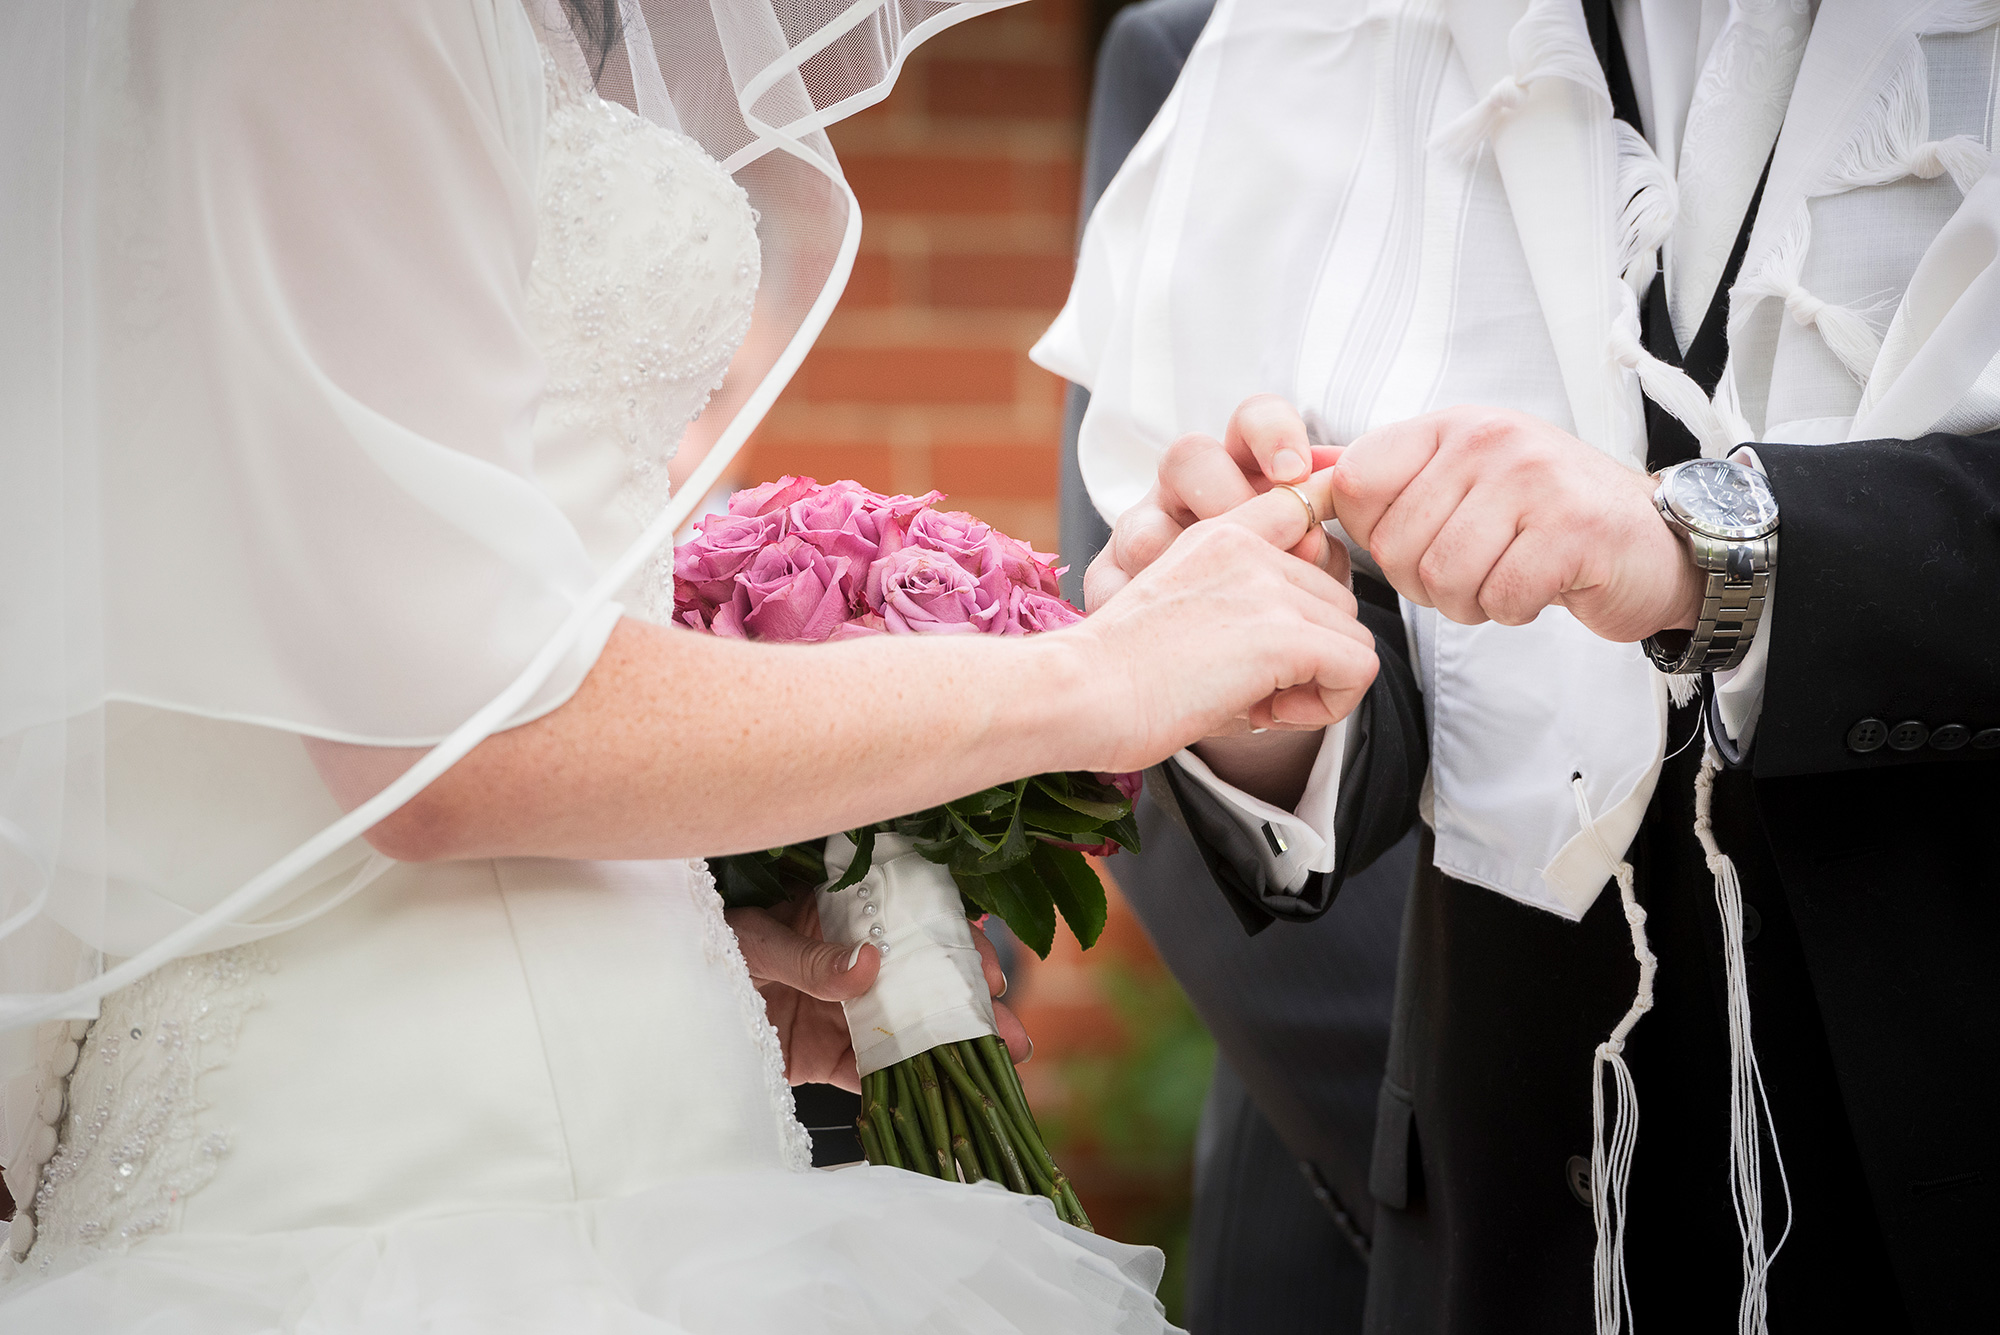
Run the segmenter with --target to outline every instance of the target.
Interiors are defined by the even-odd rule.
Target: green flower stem
[[[968,1101],[948,1079],[947,1084],[963,1107],[983,1176],[998,1183],[1004,1181],[1004,1172],[997,1147],[982,1117],[976,1114],[976,1105]],[[940,1069],[944,1069],[945,1056],[941,1053],[938,1058]]]
[[[873,1164],[883,1164],[885,1160],[879,1140],[876,1136],[872,1125],[864,1113],[856,1118],[856,1130],[864,1151],[865,1160]]]
[[[1011,1114],[1024,1131],[1034,1132],[1039,1140],[1039,1129],[1029,1108],[1015,1068],[1003,1043],[997,1036],[988,1035],[975,1040],[974,1044],[985,1061],[999,1095]]]
[[[1068,1207],[1069,1213],[1068,1222],[1086,1231],[1096,1232],[1094,1225],[1090,1222],[1072,1185],[1064,1178],[1059,1186],[1064,1200]]]
[[[1045,1194],[1057,1203],[1059,1211],[1068,1221],[1086,1229],[1091,1227],[1072,1186],[1047,1149],[1027,1103],[1017,1072],[1003,1044],[997,1037],[986,1036],[968,1045],[985,1058],[986,1073],[1019,1132],[1019,1143],[1028,1167]],[[975,1057],[969,1051],[966,1056],[969,1063]]]
[[[957,1180],[953,1161],[950,1132],[942,1101],[936,1069],[928,1053],[919,1053],[903,1064],[910,1066],[918,1097],[917,1106],[930,1148],[937,1161],[940,1178],[947,1181]]]
[[[988,1100],[994,1103],[1007,1127],[1010,1139],[1032,1184],[1034,1193],[1046,1196],[1060,1208],[1061,1200],[1053,1179],[1040,1162],[1046,1155],[1046,1150],[1039,1150],[1038,1138],[1008,1113],[989,1072],[984,1069],[976,1048],[970,1042],[959,1042],[956,1046],[969,1074]]]
[[[1019,1194],[1037,1194],[1029,1185],[1020,1157],[1011,1140],[1009,1131],[997,1105],[973,1080],[961,1060],[959,1053],[948,1044],[932,1050],[939,1057],[942,1070],[983,1121],[999,1155],[1003,1174],[1009,1188]]]
[[[895,1100],[890,1109],[891,1120],[896,1129],[907,1161],[904,1166],[927,1175],[934,1175],[915,1112],[916,1099],[911,1086],[910,1074],[905,1064],[899,1063],[888,1069],[892,1075]]]
[[[951,1137],[951,1148],[963,1181],[969,1184],[983,1180],[984,1174],[978,1157],[973,1147],[971,1132],[956,1090],[947,1083],[941,1091]]]
[[[864,1078],[864,1114],[874,1129],[876,1140],[883,1153],[883,1159],[870,1161],[898,1168],[905,1167],[890,1118],[887,1102],[888,1080],[886,1071],[877,1071]]]

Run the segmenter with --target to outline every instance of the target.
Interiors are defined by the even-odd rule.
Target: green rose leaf
[[[1096,943],[1106,923],[1108,911],[1107,896],[1101,880],[1081,854],[1038,843],[1031,860],[1035,871],[1051,893],[1054,902],[1081,946],[1087,950]]]

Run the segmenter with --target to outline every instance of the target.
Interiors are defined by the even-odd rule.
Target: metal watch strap
[[[1668,673],[1714,672],[1738,666],[1752,645],[1766,605],[1770,572],[1776,557],[1777,533],[1746,542],[1733,542],[1682,529],[1698,566],[1707,572],[1698,624],[1678,653],[1657,636],[1645,640],[1645,649],[1655,666]]]

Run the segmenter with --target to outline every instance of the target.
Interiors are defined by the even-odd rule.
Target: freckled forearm
[[[912,811],[1029,773],[1082,763],[1085,682],[1066,643],[1008,637],[903,638],[803,647],[751,645],[626,621],[572,700],[545,717],[490,738],[376,832],[377,847],[414,861],[503,855],[622,859],[727,854],[799,840]],[[322,745],[316,753],[333,792],[351,807],[408,762],[387,766],[354,747],[380,774],[360,780]]]

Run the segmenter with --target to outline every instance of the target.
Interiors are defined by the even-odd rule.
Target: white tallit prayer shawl
[[[1086,229],[1071,301],[1034,352],[1038,362],[1093,392],[1078,444],[1082,476],[1107,520],[1143,496],[1169,443],[1186,430],[1218,434],[1242,397],[1268,391],[1290,398],[1332,442],[1454,403],[1532,412],[1637,469],[1645,465],[1644,396],[1681,418],[1712,457],[1750,440],[1813,443],[1993,429],[2000,418],[2000,178],[1987,177],[2000,57],[2000,0],[1892,4],[1866,0],[1620,0],[1616,9],[1648,140],[1617,125],[1577,0],[1222,0],[1169,99],[1104,195]],[[1424,807],[1442,872],[1576,920],[1612,879],[1621,886],[1643,981],[1632,1011],[1599,1051],[1598,1328],[1623,1323],[1622,1199],[1638,1114],[1622,1041],[1650,1003],[1651,957],[1623,858],[1654,792],[1665,744],[1669,684],[1633,646],[1603,642],[1555,607],[1527,627],[1461,626],[1406,602],[1413,656],[1428,708],[1431,754]],[[1729,948],[1734,1184],[1744,1239],[1743,1330],[1762,1330],[1767,1249],[1760,1202],[1761,1090],[1751,1041],[1734,868],[1708,832],[1708,766],[1697,809]],[[1729,307],[1730,360],[1714,400],[1639,347],[1638,298],[1663,263],[1675,333],[1685,347],[1702,319],[1767,161],[1771,173]],[[1740,740],[1754,727],[1769,630],[1720,701]],[[1608,1149],[1601,1100],[1608,1065],[1617,1099]]]

